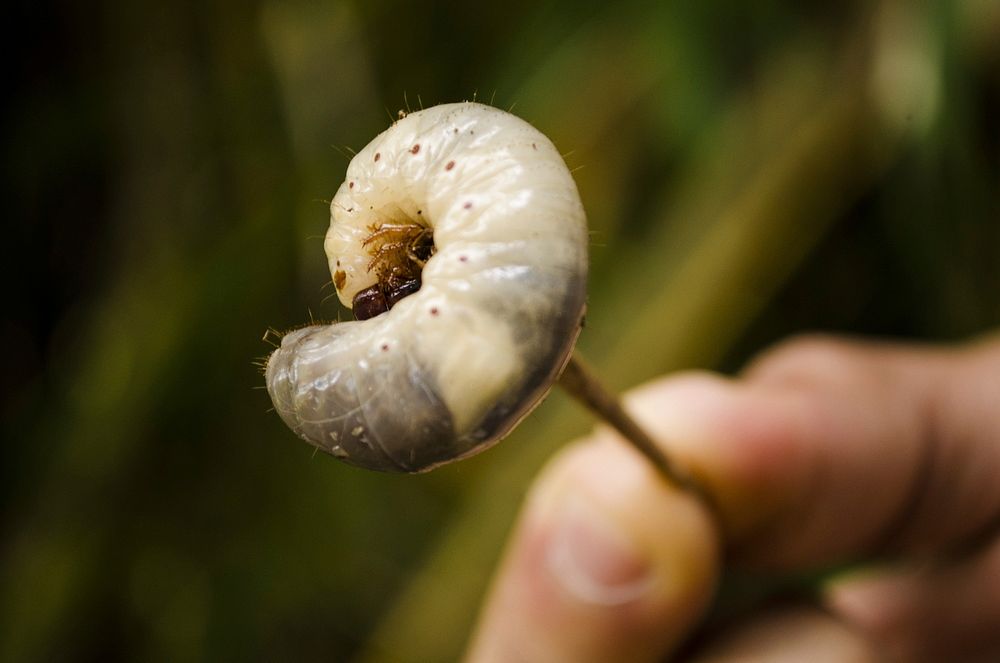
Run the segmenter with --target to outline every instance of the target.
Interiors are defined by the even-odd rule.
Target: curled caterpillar
[[[555,146],[530,124],[508,113],[477,103],[455,103],[414,112],[396,122],[355,156],[331,205],[331,223],[324,246],[339,299],[354,310],[357,320],[306,327],[286,334],[266,364],[266,384],[276,410],[291,429],[308,442],[350,464],[381,471],[422,472],[482,450],[506,435],[543,397],[570,356],[584,312],[587,269],[587,231],[584,211],[573,179]]]

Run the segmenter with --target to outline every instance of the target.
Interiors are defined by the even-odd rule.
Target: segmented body
[[[540,132],[513,115],[474,102],[439,106],[406,115],[356,155],[331,205],[332,218],[325,245],[338,295],[345,305],[365,309],[368,319],[300,329],[285,336],[267,363],[266,380],[273,402],[285,422],[302,438],[349,463],[377,470],[417,472],[469,455],[500,439],[541,400],[573,348],[584,309],[587,266],[587,235],[585,217],[574,182],[556,148]]]

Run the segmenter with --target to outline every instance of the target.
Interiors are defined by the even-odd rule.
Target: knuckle
[[[753,382],[811,384],[821,382],[828,382],[849,373],[856,364],[862,351],[857,343],[827,334],[807,334],[788,339],[767,350],[750,364],[744,372],[745,377]]]

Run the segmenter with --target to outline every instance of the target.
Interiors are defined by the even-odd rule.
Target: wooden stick
[[[653,465],[658,472],[672,484],[696,497],[715,515],[716,506],[710,494],[689,474],[679,467],[630,415],[624,409],[617,398],[604,388],[579,354],[574,352],[559,379],[559,384],[564,390],[616,430],[641,454]]]

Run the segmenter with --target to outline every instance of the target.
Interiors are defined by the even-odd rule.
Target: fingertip
[[[759,614],[752,620],[714,639],[711,644],[693,660],[697,663],[749,663],[753,662],[792,663],[807,661],[818,663],[873,663],[884,660],[881,652],[870,642],[848,625],[821,611],[805,606],[795,606]]]
[[[826,606],[899,660],[999,660],[996,655],[1000,647],[997,617],[1000,613],[1000,538],[982,547],[948,559],[911,558],[906,561],[865,566],[831,578],[822,588],[822,597]]]
[[[700,503],[667,484],[631,449],[599,437],[567,449],[550,463],[532,490],[483,614],[470,654],[471,661],[545,661],[656,660],[676,645],[709,604],[718,570],[718,542],[709,516]]]

